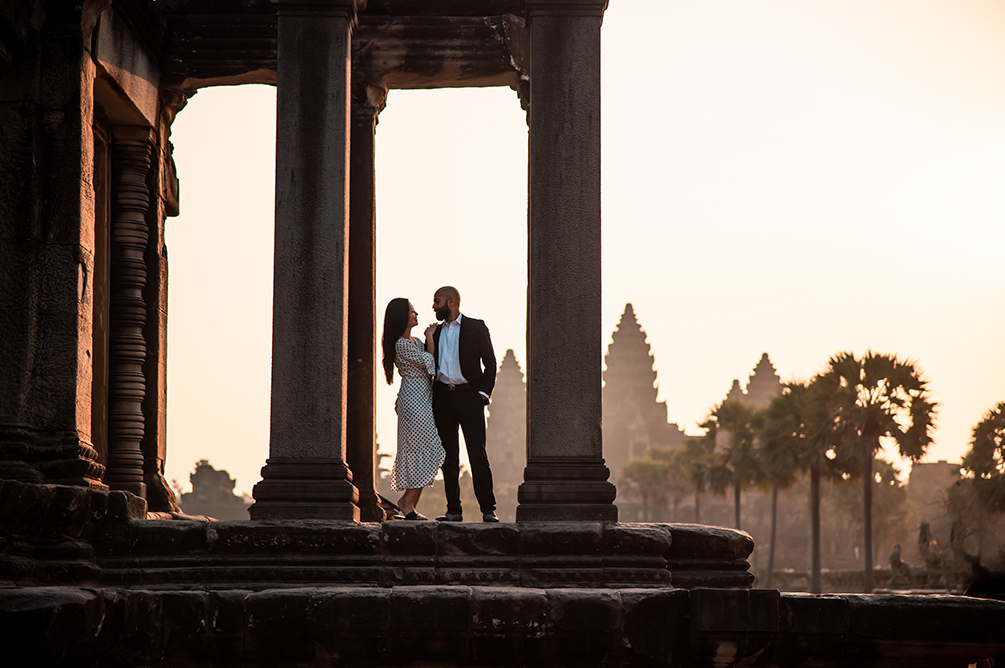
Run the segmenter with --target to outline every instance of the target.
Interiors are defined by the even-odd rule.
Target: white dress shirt
[[[460,369],[459,354],[459,343],[462,315],[460,315],[452,322],[446,322],[442,325],[439,337],[439,368],[436,379],[448,385],[459,385],[467,382]]]
[[[459,343],[462,315],[458,314],[457,318],[452,322],[445,322],[441,328],[438,342],[439,348],[439,367],[436,380],[449,385],[458,385],[468,382],[461,372],[459,358]],[[478,392],[488,403],[489,397],[485,392],[479,391]]]

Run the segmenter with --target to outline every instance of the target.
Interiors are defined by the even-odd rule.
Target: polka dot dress
[[[397,440],[397,451],[392,470],[391,487],[394,492],[430,486],[437,472],[444,462],[445,452],[436,429],[432,409],[432,390],[431,379],[435,372],[434,358],[419,344],[404,338],[398,338],[395,348],[395,364],[401,377],[401,383],[396,404],[396,412],[398,417]]]

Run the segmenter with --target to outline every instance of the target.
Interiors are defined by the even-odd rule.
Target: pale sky
[[[768,352],[783,380],[811,377],[839,350],[893,352],[918,361],[940,406],[934,443],[926,460],[960,460],[972,427],[989,407],[1005,399],[1005,261],[1005,4],[994,0],[730,0],[612,0],[603,27],[603,318],[605,343],[631,301],[653,347],[661,400],[667,400],[669,418],[691,432],[737,377],[744,383],[762,352]],[[235,476],[238,491],[250,492],[268,455],[274,171],[275,89],[245,86],[201,90],[175,120],[173,139],[181,189],[181,216],[166,223],[170,264],[168,366],[168,475],[189,489],[188,476],[201,457]],[[426,325],[434,288],[449,282],[463,293],[462,310],[488,322],[499,360],[510,347],[525,368],[527,125],[515,93],[508,88],[429,91],[391,91],[377,131],[378,321],[391,297],[410,297]],[[378,388],[378,433],[383,451],[394,452],[394,388]]]

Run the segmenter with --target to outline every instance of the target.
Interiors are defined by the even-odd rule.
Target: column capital
[[[276,8],[277,16],[344,16],[352,27],[356,26],[358,13],[365,10],[368,0],[270,0]]]
[[[156,140],[156,135],[153,129],[145,126],[115,125],[112,129],[112,136],[113,144],[119,145],[132,143],[153,145]]]
[[[527,11],[528,17],[532,18],[536,16],[583,16],[602,17],[608,5],[608,0],[526,0]]]
[[[361,80],[353,80],[351,88],[351,113],[354,120],[366,122],[376,122],[377,117],[385,107],[388,92],[387,88],[365,82]]]

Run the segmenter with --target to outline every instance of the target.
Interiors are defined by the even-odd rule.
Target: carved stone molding
[[[129,491],[141,497],[145,496],[142,444],[145,428],[142,405],[147,391],[143,368],[147,353],[144,332],[147,309],[143,294],[147,281],[146,253],[149,242],[148,215],[151,195],[148,182],[155,134],[149,128],[134,126],[118,126],[113,130],[112,164],[111,287],[109,349],[109,441],[108,464],[105,481],[111,488]]]
[[[554,15],[563,16],[585,16],[602,17],[608,5],[608,0],[527,0],[527,12],[529,17]]]
[[[276,7],[277,16],[289,16],[310,17],[314,16],[337,17],[344,17],[348,22],[351,30],[356,27],[358,20],[358,13],[366,9],[367,0],[270,0]]]

